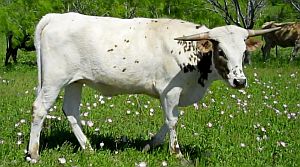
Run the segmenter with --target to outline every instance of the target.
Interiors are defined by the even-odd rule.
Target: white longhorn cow
[[[72,127],[74,133],[83,149],[92,149],[86,137],[82,131],[79,108],[81,96],[82,85],[85,84],[100,91],[104,95],[110,96],[127,93],[144,94],[160,99],[165,118],[165,122],[161,129],[145,147],[145,150],[163,143],[166,134],[170,132],[170,152],[182,156],[179,146],[175,128],[178,118],[178,107],[190,105],[196,102],[203,97],[207,89],[212,82],[219,79],[224,79],[232,88],[242,88],[246,86],[246,79],[242,67],[242,60],[246,47],[245,40],[250,36],[258,35],[275,30],[247,30],[234,26],[224,26],[211,29],[188,22],[174,19],[150,19],[142,18],[128,19],[88,16],[75,13],[65,14],[48,14],[41,19],[36,28],[35,35],[35,45],[37,53],[38,73],[38,79],[39,83],[37,97],[33,104],[33,115],[28,152],[28,159],[35,163],[39,157],[39,146],[40,134],[44,120],[48,111],[55,101],[61,89],[65,87],[63,110]]]

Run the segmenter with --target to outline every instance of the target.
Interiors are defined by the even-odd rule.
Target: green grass
[[[192,106],[180,109],[182,113],[177,128],[180,145],[185,157],[196,166],[300,166],[300,97],[299,93],[300,85],[300,79],[299,60],[292,63],[286,63],[284,58],[272,59],[265,63],[260,63],[255,56],[253,65],[246,67],[245,72],[248,77],[249,87],[243,91],[236,90],[228,88],[223,82],[215,82],[205,97],[198,104],[198,108]],[[84,126],[84,130],[95,149],[94,153],[85,152],[81,150],[75,137],[72,133],[69,124],[63,114],[61,108],[62,98],[58,99],[49,115],[54,116],[50,119],[46,119],[41,139],[41,160],[34,166],[126,166],[134,166],[140,162],[146,162],[147,166],[162,166],[163,161],[167,162],[168,166],[182,166],[182,162],[168,153],[168,138],[163,146],[144,154],[141,149],[146,141],[150,139],[150,134],[157,132],[163,122],[161,109],[158,100],[142,95],[123,95],[110,98],[104,97],[102,104],[99,100],[101,94],[85,86],[83,93],[81,112],[83,121],[93,121],[93,127]],[[28,58],[32,62],[35,54],[26,54],[22,53],[23,59],[19,64],[0,68],[0,166],[33,166],[24,160],[25,152],[29,138],[31,115],[31,107],[35,97],[35,90],[37,75],[36,67],[27,62]],[[66,164],[59,164],[59,158],[66,158]],[[150,109],[154,109],[154,114],[150,116]],[[111,124],[106,120],[112,119]],[[104,146],[100,147],[102,141]]]

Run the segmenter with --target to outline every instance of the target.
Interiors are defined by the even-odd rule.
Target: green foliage
[[[264,10],[260,19],[258,20],[257,21],[257,25],[261,25],[265,22],[269,21],[284,22],[288,22],[299,21],[300,17],[300,13],[298,12],[289,4],[280,0],[276,1],[274,0],[270,2],[269,2],[267,6]]]

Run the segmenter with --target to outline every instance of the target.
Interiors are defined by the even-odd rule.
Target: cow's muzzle
[[[240,89],[238,88],[242,88],[246,87],[247,83],[247,80],[245,79],[233,79],[233,83],[234,87]]]

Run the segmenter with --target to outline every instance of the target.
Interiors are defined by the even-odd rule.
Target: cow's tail
[[[36,27],[35,32],[34,43],[36,51],[37,60],[38,74],[38,82],[37,93],[39,93],[42,87],[43,78],[42,65],[43,64],[42,61],[41,43],[42,33],[45,27],[47,26],[51,19],[51,14],[48,14],[44,16],[43,17],[39,22]]]

